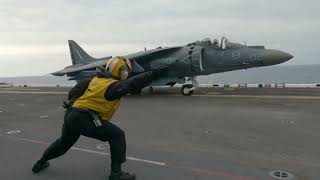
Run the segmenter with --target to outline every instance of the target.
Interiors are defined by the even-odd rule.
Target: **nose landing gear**
[[[193,91],[199,87],[199,84],[197,80],[196,81],[196,77],[192,77],[187,80],[190,80],[192,81],[192,84],[186,84],[182,86],[181,91],[182,95],[185,96],[190,96],[195,92]]]
[[[187,85],[183,85],[181,89],[181,92],[183,96],[190,96],[195,92],[191,89],[193,89],[193,85],[191,84],[185,84]]]

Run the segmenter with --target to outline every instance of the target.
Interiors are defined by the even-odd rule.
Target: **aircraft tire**
[[[149,94],[153,94],[154,93],[154,89],[151,85],[148,89]]]
[[[191,84],[186,84],[188,85],[183,85],[181,89],[181,92],[183,96],[190,96],[194,93],[193,89],[192,91],[188,91],[187,93],[186,88],[189,89],[193,87],[193,85]]]

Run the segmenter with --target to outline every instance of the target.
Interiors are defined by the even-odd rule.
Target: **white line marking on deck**
[[[33,89],[29,88],[31,89],[19,88],[0,88],[2,90],[13,91],[17,91],[21,90],[22,91],[39,91],[42,89]]]
[[[166,163],[154,161],[148,160],[132,157],[127,156],[127,160],[142,162],[161,166],[166,166]],[[70,149],[75,150],[85,152],[93,154],[96,154],[106,156],[111,156],[109,155],[111,154],[97,151],[95,151],[81,148],[73,147]]]
[[[97,149],[101,150],[104,150],[109,149],[110,145],[109,147],[109,144],[105,143],[105,144],[98,145],[97,148]]]
[[[244,176],[235,175],[228,172],[218,171],[213,171],[206,169],[202,169],[194,167],[184,166],[183,166],[176,164],[168,163],[168,164],[161,162],[146,160],[133,157],[128,157],[127,155],[127,159],[132,161],[136,161],[160,166],[164,166],[176,169],[180,169],[195,173],[201,174],[205,174],[210,176],[214,176],[225,177],[229,179],[242,180],[254,180],[253,178]],[[16,140],[28,142],[35,144],[38,144],[47,145],[51,143],[31,139],[14,137],[12,136],[4,136],[11,139]],[[106,156],[110,156],[110,154],[81,148],[74,147],[70,148],[73,150],[95,154]],[[1,137],[5,135],[0,134],[0,138]]]
[[[288,99],[305,100],[320,100],[320,96],[292,96],[274,95],[204,95],[196,94],[191,96],[192,97],[202,97],[219,98],[250,98],[273,99]],[[182,95],[175,94],[171,94],[173,95],[166,95],[168,96],[172,96],[177,97]]]
[[[21,133],[21,131],[19,130],[13,130],[6,133],[9,134],[9,135]]]
[[[30,92],[14,91],[0,91],[0,94],[41,94],[56,95],[66,95],[69,93],[67,92]]]

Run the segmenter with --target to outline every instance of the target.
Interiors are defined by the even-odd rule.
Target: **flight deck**
[[[158,88],[151,94],[144,92],[140,95],[130,95],[124,98],[120,108],[111,121],[125,130],[127,139],[127,161],[124,166],[125,170],[136,173],[138,180],[260,180],[284,179],[303,180],[318,180],[320,176],[319,170],[320,166],[320,146],[318,142],[320,138],[320,88],[199,88],[193,96],[182,96],[179,89],[172,88],[168,89]],[[110,160],[108,144],[82,136],[70,151],[60,158],[50,161],[52,166],[36,175],[31,172],[32,165],[41,155],[48,145],[60,136],[63,120],[64,110],[61,106],[66,97],[69,88],[59,87],[0,87],[0,154],[0,180],[44,180],[57,179],[98,180],[107,179],[110,171]]]

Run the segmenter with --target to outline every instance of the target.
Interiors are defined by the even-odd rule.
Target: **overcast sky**
[[[227,36],[229,40],[239,42],[246,41],[248,45],[264,45],[268,48],[279,49],[293,54],[295,58],[283,65],[320,64],[319,54],[320,30],[320,2],[315,0],[196,0],[141,0],[136,2],[131,0],[92,0],[88,1],[62,0],[49,1],[37,0],[0,0],[0,77],[8,76],[43,75],[63,68],[71,63],[67,40],[72,39],[79,43],[88,53],[95,57],[111,55],[123,55],[142,50],[145,46],[150,49],[159,46],[181,45],[208,37],[213,38]]]

